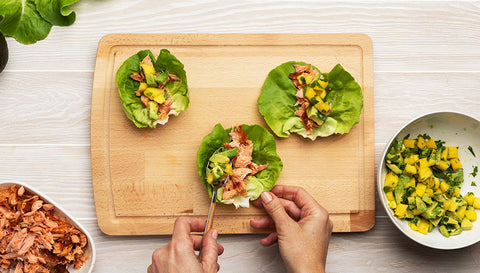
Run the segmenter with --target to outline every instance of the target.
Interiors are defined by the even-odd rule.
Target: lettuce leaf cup
[[[186,75],[183,64],[173,55],[167,49],[162,49],[156,60],[151,50],[143,50],[130,57],[121,65],[116,74],[116,81],[123,109],[127,117],[139,128],[144,128],[146,127],[155,128],[157,124],[165,125],[168,122],[170,114],[176,116],[181,112],[187,109],[190,104],[188,87]]]
[[[197,153],[197,170],[211,198],[213,193],[213,184],[218,183],[226,178],[226,183],[217,190],[217,201],[226,204],[233,204],[236,208],[240,207],[249,207],[249,201],[257,199],[263,191],[270,191],[276,183],[284,164],[276,152],[276,143],[273,135],[260,125],[240,125],[232,128],[224,129],[221,124],[217,124],[211,133],[205,136],[202,141]],[[214,153],[220,149],[220,153]]]
[[[314,140],[318,137],[325,137],[335,134],[347,134],[353,126],[358,123],[363,105],[363,94],[360,86],[350,74],[339,63],[328,73],[322,73],[315,66],[302,62],[289,61],[280,65],[270,72],[265,81],[260,95],[257,101],[259,109],[269,127],[278,137],[287,137],[292,133],[296,133],[306,138]]]

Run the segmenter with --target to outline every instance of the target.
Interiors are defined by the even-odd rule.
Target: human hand
[[[276,232],[270,234],[261,240],[261,244],[265,246],[271,245],[278,241],[279,250],[288,272],[324,272],[325,270],[328,247],[333,225],[329,218],[328,212],[320,205],[303,188],[290,186],[284,186],[278,185],[273,188],[271,192],[263,192],[260,198],[252,202],[253,204],[260,207],[264,207],[271,218],[267,218],[255,220],[251,220],[251,226],[258,229],[271,228],[275,228]]]
[[[217,243],[218,232],[213,229],[209,230],[205,235],[202,242],[202,236],[189,234],[192,232],[199,232],[203,231],[205,225],[205,221],[183,217],[179,217],[175,222],[173,234],[170,243],[165,246],[154,251],[152,257],[152,263],[148,268],[147,273],[158,273],[167,272],[171,273],[178,272],[207,273],[219,271],[219,264],[217,263],[218,255],[222,254],[224,250],[223,246]],[[195,250],[200,250],[200,245],[202,249],[200,260],[196,257]]]

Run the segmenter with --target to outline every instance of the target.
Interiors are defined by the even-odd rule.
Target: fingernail
[[[218,231],[214,229],[213,231],[212,229],[212,237],[215,239],[217,239],[218,235]]]
[[[261,194],[261,198],[263,202],[263,203],[268,204],[272,199],[272,197],[270,193],[268,192],[264,192]]]

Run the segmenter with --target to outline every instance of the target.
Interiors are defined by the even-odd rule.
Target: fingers
[[[180,241],[189,240],[190,238],[190,232],[199,232],[203,230],[205,225],[205,220],[187,218],[185,217],[179,217],[175,222],[174,229],[172,237],[172,241]]]
[[[217,230],[213,229],[207,232],[203,239],[202,246],[201,262],[205,272],[214,272],[214,270],[217,270],[218,249],[218,245],[216,240],[218,236]]]
[[[256,229],[273,229],[275,228],[275,224],[273,220],[270,218],[263,218],[259,219],[256,219],[250,220],[250,226]]]
[[[202,243],[202,236],[198,235],[191,235],[191,239],[194,245],[194,250],[195,250],[199,251]],[[224,251],[224,247],[220,244],[219,245],[217,241],[218,249],[218,255],[224,254],[223,253]]]
[[[266,237],[264,238],[260,241],[263,246],[269,246],[277,242],[278,240],[278,234],[276,233],[271,233]]]
[[[278,231],[293,222],[291,218],[289,217],[282,204],[280,200],[273,194],[269,192],[262,192],[261,197],[263,206],[267,212],[271,217],[275,223],[277,230]]]

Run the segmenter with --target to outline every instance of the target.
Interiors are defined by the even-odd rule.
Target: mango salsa
[[[476,221],[477,217],[476,209],[480,209],[480,197],[475,197],[474,193],[468,193],[464,196],[461,195],[461,186],[464,181],[464,173],[460,159],[458,148],[453,146],[445,146],[443,141],[437,141],[425,134],[414,138],[405,137],[402,141],[395,140],[386,156],[385,161],[388,170],[385,176],[384,189],[388,203],[388,207],[393,210],[395,216],[408,222],[410,228],[425,235],[437,228],[443,236],[448,237],[459,234],[464,230],[470,230],[473,226],[472,222]]]

